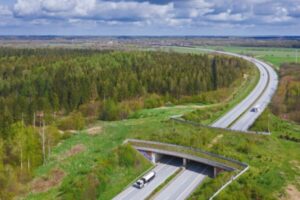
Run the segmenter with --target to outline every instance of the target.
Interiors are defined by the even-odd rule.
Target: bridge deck
[[[129,139],[125,141],[127,142],[137,149],[140,150],[152,152],[160,154],[173,156],[181,158],[186,158],[186,159],[205,164],[226,170],[226,171],[241,170],[248,166],[247,164],[222,156],[201,150],[199,149],[170,144],[150,141],[138,140],[133,139]]]

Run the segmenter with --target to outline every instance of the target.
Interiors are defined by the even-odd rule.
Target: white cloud
[[[294,23],[298,28],[300,24],[300,0],[201,0],[166,0],[162,1],[158,4],[158,0],[147,0],[143,1],[137,0],[15,0],[16,2],[10,7],[0,5],[0,20],[1,24],[14,24],[20,23],[48,26],[58,26],[59,23],[63,27],[70,26],[85,27],[91,27],[100,29],[105,26],[112,27],[128,27],[128,29],[147,27],[150,31],[152,26],[158,29],[179,28],[176,30],[187,28],[191,30],[201,27],[215,27],[216,23],[220,27],[224,26],[229,27],[249,27],[249,25],[264,28],[264,26],[278,26],[282,24]]]
[[[39,12],[40,12],[40,7],[41,9],[40,2],[41,4],[40,0],[18,0],[16,4],[14,6],[14,10],[16,14],[20,16],[24,16],[33,15]]]
[[[168,17],[173,9],[173,2],[165,5],[158,5],[147,2],[124,1],[116,2],[103,1],[89,0],[18,0],[14,7],[14,11],[17,17],[40,18],[54,17],[59,18],[82,18],[100,20],[130,20],[134,21],[136,19],[154,19]]]
[[[122,2],[113,2],[101,1],[97,6],[97,8],[92,15],[92,16],[106,19],[125,19],[125,20],[137,18],[138,19],[154,19],[167,17],[172,14],[171,13],[173,10],[174,5],[171,3],[164,5],[160,5],[152,4],[148,2],[144,2],[140,3],[132,1],[128,2],[120,1]]]
[[[76,7],[77,1],[69,0],[49,0],[45,1],[40,1],[39,9],[45,8],[44,9],[50,12],[59,12],[68,11],[74,9]]]
[[[246,19],[247,18],[240,13],[232,14],[230,9],[225,12],[223,12],[213,15],[207,15],[207,18],[214,21],[242,21]]]
[[[182,18],[195,18],[200,17],[209,12],[213,11],[213,8],[214,4],[206,2],[205,0],[189,0],[187,1],[177,1],[175,5],[177,9],[176,10],[176,15]]]
[[[12,15],[12,13],[10,9],[6,6],[0,5],[0,16],[8,16]]]
[[[272,12],[271,14],[261,16],[262,21],[269,24],[273,24],[287,22],[291,21],[293,19],[290,15],[289,17],[289,12],[287,8],[283,7],[278,5],[279,6],[274,6],[271,8]]]
[[[96,0],[17,0],[16,4],[14,6],[14,11],[17,16],[22,17],[45,17],[49,16],[56,17],[81,16],[83,16],[87,15],[95,9],[96,5]]]

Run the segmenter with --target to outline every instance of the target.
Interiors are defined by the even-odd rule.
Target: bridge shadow
[[[178,166],[178,167],[182,166],[183,163],[182,158],[180,158],[172,156],[163,155],[158,161],[160,163],[169,165]]]
[[[213,178],[214,174],[214,168],[211,166],[204,164],[196,162],[190,161],[189,161],[186,168],[191,171],[208,176]]]
[[[192,161],[188,161],[186,168],[188,170],[193,171],[197,173],[205,175],[213,178],[214,174],[214,168],[211,166],[205,164]],[[158,161],[159,163],[176,166],[181,167],[183,167],[183,159],[181,158],[170,156],[164,155]]]

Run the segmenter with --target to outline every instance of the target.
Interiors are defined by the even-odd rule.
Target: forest
[[[280,81],[278,89],[276,94],[273,99],[271,107],[273,113],[279,116],[284,119],[289,120],[291,120],[295,122],[300,123],[300,65],[291,63],[289,64],[283,64],[283,65],[280,69]]]
[[[79,130],[84,128],[86,122],[90,120],[118,120],[127,118],[130,113],[140,109],[158,107],[170,103],[175,103],[184,97],[201,95],[206,92],[229,87],[238,79],[242,77],[250,69],[251,65],[245,61],[241,59],[218,55],[199,55],[161,52],[111,51],[83,50],[57,49],[20,49],[0,48],[0,55],[0,188],[0,198],[9,199],[24,188],[24,184],[31,179],[33,170],[38,166],[46,162],[48,156],[51,152],[51,148],[61,140],[69,136],[61,132],[65,130]]]

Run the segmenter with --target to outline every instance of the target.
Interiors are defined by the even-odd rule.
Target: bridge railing
[[[252,134],[265,135],[271,135],[271,133],[269,132],[264,132],[248,131],[241,131],[228,128],[222,128],[214,127],[207,125],[202,124],[197,122],[186,120],[180,117],[171,117],[170,119],[176,122],[187,124],[189,124],[195,126],[209,128],[220,130],[226,130],[235,132],[240,133]]]

